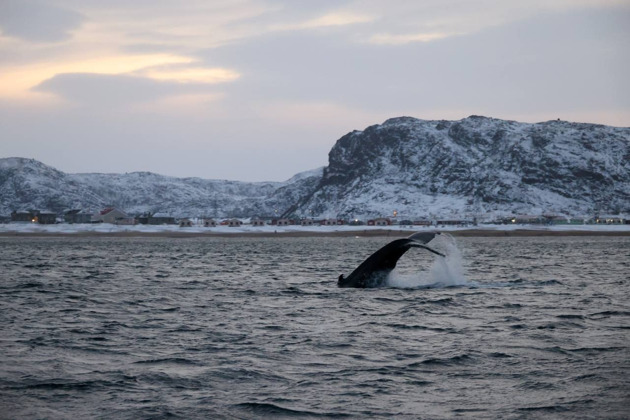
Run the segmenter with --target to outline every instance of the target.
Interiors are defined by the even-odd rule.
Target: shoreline
[[[351,230],[301,231],[297,230],[283,231],[237,231],[233,232],[219,231],[195,231],[191,232],[171,230],[153,231],[122,230],[116,231],[93,231],[89,230],[68,232],[60,231],[0,231],[0,238],[56,238],[151,238],[241,238],[245,237],[264,238],[283,237],[288,238],[333,237],[405,237],[419,231],[437,231],[450,234],[455,237],[530,237],[589,236],[630,236],[630,229],[626,230],[569,229],[529,229],[525,228],[509,229],[469,229],[361,229]]]

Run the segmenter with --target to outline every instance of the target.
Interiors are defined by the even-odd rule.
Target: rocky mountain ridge
[[[391,119],[382,124],[349,133],[340,138],[329,153],[329,163],[318,186],[291,209],[299,214],[338,215],[361,218],[368,215],[397,213],[399,217],[483,217],[490,214],[529,214],[590,215],[604,213],[630,212],[630,129],[591,124],[552,121],[534,124],[472,116],[458,121],[429,121],[406,117]]]
[[[7,215],[16,210],[38,209],[60,213],[70,209],[81,209],[93,212],[108,206],[119,207],[130,214],[163,213],[176,217],[197,216],[224,217],[247,217],[273,214],[288,205],[282,200],[293,200],[297,190],[302,190],[301,186],[313,184],[312,178],[321,179],[321,169],[300,174],[285,182],[246,182],[219,180],[207,180],[199,178],[176,178],[148,172],[137,172],[122,174],[106,174],[98,173],[66,174],[33,159],[15,158],[0,159],[0,215]]]
[[[109,205],[120,207],[132,214],[148,212],[166,213],[176,217],[191,216],[234,217],[272,216],[365,218],[398,214],[398,218],[482,218],[514,214],[539,214],[580,215],[630,213],[630,129],[591,124],[551,121],[534,124],[473,116],[457,121],[435,121],[404,117],[394,118],[360,131],[354,131],[341,137],[331,149],[327,167],[299,174],[286,182],[260,182],[256,183],[171,177],[145,172],[122,174],[67,174],[33,160],[21,158],[0,158],[0,215],[8,215],[12,210],[37,209],[58,212],[73,208],[97,210]]]

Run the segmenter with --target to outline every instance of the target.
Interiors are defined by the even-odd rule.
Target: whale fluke
[[[342,273],[338,278],[338,287],[370,288],[382,286],[390,272],[395,268],[398,261],[410,248],[416,247],[425,249],[437,255],[444,257],[444,254],[426,245],[440,232],[418,232],[406,238],[394,240],[377,251],[369,257],[352,272],[346,279]]]

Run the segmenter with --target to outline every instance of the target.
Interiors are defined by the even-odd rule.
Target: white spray
[[[445,257],[436,257],[430,269],[409,275],[399,273],[395,270],[389,274],[387,283],[389,287],[406,288],[418,288],[449,287],[469,285],[465,277],[462,262],[462,256],[454,238],[450,235],[446,234],[441,234],[432,241],[430,245],[436,249],[444,253]]]

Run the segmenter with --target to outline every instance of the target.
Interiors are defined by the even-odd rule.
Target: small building
[[[35,218],[36,214],[34,212],[30,211],[13,211],[11,214],[11,222],[36,222]]]
[[[541,216],[531,215],[519,215],[515,216],[510,219],[511,223],[522,224],[541,224],[545,223],[545,217]]]
[[[351,219],[348,224],[352,226],[358,226],[365,225],[365,222],[356,218],[355,219]]]
[[[321,225],[328,226],[333,226],[342,225],[346,223],[343,220],[339,219],[326,219],[321,222]]]
[[[569,220],[568,218],[564,216],[550,215],[546,215],[545,217],[544,215],[545,222],[546,224],[553,225],[564,225],[569,224]]]
[[[372,219],[367,221],[368,226],[390,226],[392,223],[390,219],[388,218],[378,218],[376,219]]]
[[[176,224],[175,219],[174,217],[165,215],[161,216],[153,215],[155,216],[150,217],[148,221],[148,224],[153,225],[161,225]]]
[[[115,222],[116,225],[136,225],[137,223],[137,219],[136,221],[135,217],[119,217],[121,218],[117,218]]]
[[[300,225],[303,226],[313,226],[314,224],[314,223],[313,219],[303,219],[300,221]]]
[[[64,222],[71,224],[78,224],[91,223],[92,221],[93,214],[89,212],[85,212],[80,209],[73,209],[65,212],[64,217]]]
[[[149,213],[146,213],[141,216],[137,218],[138,223],[148,225],[161,225],[176,224],[175,218],[167,214],[163,213],[157,213],[153,214]]]
[[[18,212],[14,211],[11,214],[11,222],[27,222],[43,224],[55,224],[57,221],[57,216],[55,213],[43,212],[36,210],[31,210],[27,211],[22,211]]]
[[[418,226],[427,227],[432,225],[431,221],[423,219],[419,220],[414,220],[413,223],[414,226]]]
[[[571,217],[569,220],[569,224],[574,225],[582,225],[590,223],[588,218],[580,217]]]
[[[243,224],[241,220],[237,219],[232,219],[228,220],[228,226],[231,227],[239,227]]]
[[[206,227],[215,227],[217,226],[217,222],[213,219],[203,219],[203,226]]]
[[[606,224],[624,224],[624,220],[622,217],[618,216],[605,216],[604,219]]]
[[[130,218],[125,212],[117,208],[113,207],[109,207],[104,209],[92,217],[92,221],[95,222],[115,224],[119,220]]]
[[[37,214],[36,218],[36,222],[40,224],[55,224],[57,221],[57,215],[54,213],[47,213],[41,212]]]
[[[257,218],[255,218],[250,221],[251,226],[265,226],[265,224],[264,220]]]
[[[295,225],[299,223],[300,222],[295,219],[291,219],[287,218],[275,219],[276,218],[272,219],[270,224],[274,226],[282,226]]]
[[[436,224],[438,225],[445,226],[463,226],[467,225],[472,224],[472,222],[460,219],[444,219],[440,220],[437,220]]]
[[[626,220],[621,216],[617,215],[601,215],[596,218],[596,223],[599,224],[626,224]]]
[[[179,227],[192,227],[193,225],[192,221],[188,218],[184,218],[179,220]]]

